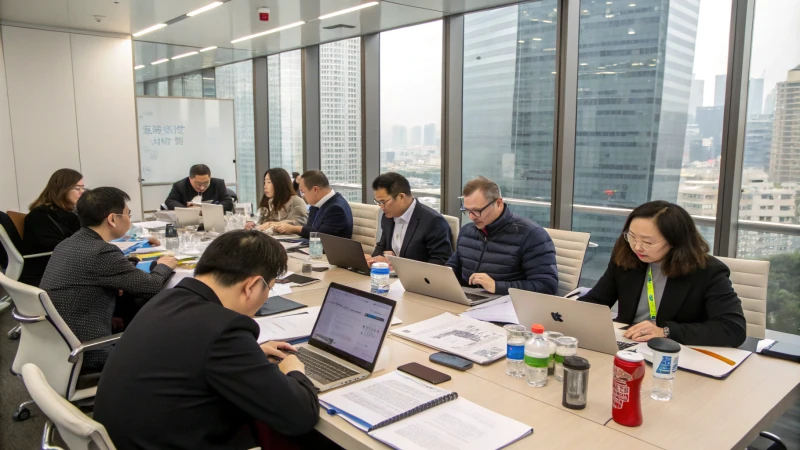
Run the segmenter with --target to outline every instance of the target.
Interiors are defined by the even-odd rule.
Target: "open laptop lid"
[[[451,267],[423,262],[389,255],[389,260],[405,290],[416,293],[442,299],[446,299],[463,294],[463,289]]]
[[[389,329],[396,304],[395,300],[331,282],[309,340],[309,345],[316,347],[366,370],[372,372],[376,364],[379,352]]]
[[[203,218],[204,227],[205,231],[212,231],[220,233],[225,232],[224,211],[222,205],[208,204],[203,203],[201,207]]]
[[[179,227],[182,227],[190,225],[199,225],[200,221],[200,217],[201,209],[196,207],[190,207],[188,208],[175,208],[176,219]]]
[[[588,303],[562,297],[520,290],[511,288],[509,293],[520,324],[528,328],[535,323],[542,324],[546,331],[556,331],[578,339],[578,347],[609,354],[614,354],[618,351],[616,335],[614,329],[611,312],[607,306]]]
[[[319,236],[329,264],[344,268],[356,270],[364,274],[369,275],[370,269],[366,262],[363,249],[360,243],[354,240],[321,233]]]

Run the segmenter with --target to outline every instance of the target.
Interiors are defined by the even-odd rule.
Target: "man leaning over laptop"
[[[447,263],[453,270],[462,285],[480,286],[488,292],[503,295],[507,294],[509,288],[514,288],[548,294],[556,294],[558,285],[558,279],[554,245],[549,235],[542,227],[530,220],[513,213],[508,205],[504,203],[498,185],[485,177],[481,176],[468,181],[463,189],[462,211],[472,222],[462,227],[457,242],[457,248]]]

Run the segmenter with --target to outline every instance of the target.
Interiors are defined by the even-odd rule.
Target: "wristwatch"
[[[664,335],[665,338],[669,338],[670,336],[670,332],[669,327],[666,326],[662,328]]]

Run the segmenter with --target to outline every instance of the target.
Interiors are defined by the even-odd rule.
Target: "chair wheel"
[[[9,332],[8,336],[10,340],[17,340],[20,338],[20,334],[21,334],[19,331]]]
[[[12,420],[16,422],[19,422],[24,421],[30,418],[30,410],[26,408],[22,408],[12,414]]]

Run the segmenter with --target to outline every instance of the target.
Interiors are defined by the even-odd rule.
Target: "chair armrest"
[[[23,259],[29,259],[47,256],[50,256],[54,253],[52,252],[46,252],[44,253],[32,254],[23,256]]]
[[[53,421],[47,420],[44,426],[42,438],[41,443],[41,450],[64,450],[60,447],[54,446],[51,443],[53,436],[53,432],[54,426]]]
[[[14,307],[12,310],[12,316],[17,322],[22,323],[29,324],[41,322],[46,320],[45,316],[27,316],[20,313]]]
[[[80,354],[86,351],[101,349],[115,344],[117,340],[121,337],[123,333],[119,333],[84,342],[78,347],[73,350],[69,355],[68,362],[72,363],[76,363]]]

